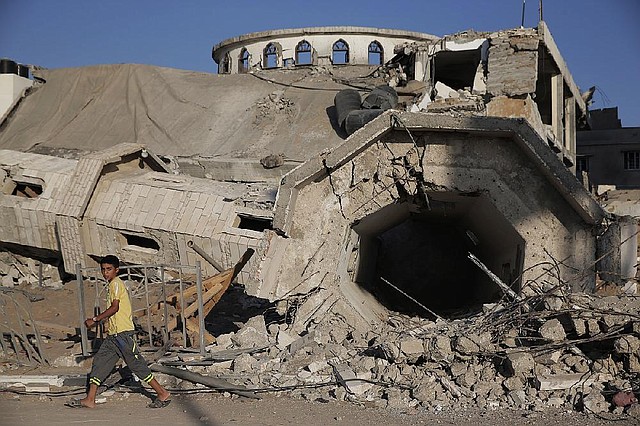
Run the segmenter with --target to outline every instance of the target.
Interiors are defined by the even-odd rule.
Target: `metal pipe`
[[[149,293],[148,284],[148,280],[147,269],[145,266],[144,271],[144,282],[145,294],[146,308],[146,312],[149,313],[150,311]],[[147,314],[147,321],[149,341],[149,346],[153,347],[152,333],[151,324],[151,315]]]
[[[87,333],[86,327],[84,323],[85,317],[85,312],[84,287],[82,275],[82,269],[79,263],[76,266],[76,274],[78,286],[78,302],[80,307],[79,311],[80,319],[79,317],[80,325],[81,339],[82,353],[84,357],[90,356],[89,355]]]
[[[168,325],[168,310],[166,297],[165,280],[165,273],[164,266],[160,266],[160,270],[162,289],[163,304],[164,324],[164,334],[165,332],[168,340],[168,332],[169,334]],[[163,341],[163,345],[167,343],[167,341]]]
[[[196,261],[196,282],[197,290],[198,306],[199,328],[199,334],[200,354],[203,355],[205,354],[204,334],[204,320],[203,297],[201,267],[200,261]]]
[[[191,248],[198,254],[203,258],[210,264],[219,272],[225,271],[224,270],[224,268],[220,265],[212,258],[201,248],[191,240],[187,241],[187,246]]]
[[[184,285],[182,277],[182,267],[179,270],[179,280],[180,302],[180,311],[182,328],[183,342],[183,347],[187,348],[187,340],[186,327],[184,311],[185,307],[184,298]]]
[[[380,277],[381,280],[388,285],[409,299],[415,303],[437,319],[441,319],[442,320],[443,318],[418,301],[396,286],[389,282],[389,281],[382,277]]]

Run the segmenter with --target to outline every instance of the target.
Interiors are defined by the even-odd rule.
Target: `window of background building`
[[[232,72],[231,71],[231,57],[229,53],[226,53],[222,62],[220,70],[220,73],[224,73],[224,74]]]
[[[332,64],[345,64],[349,63],[349,46],[344,40],[340,39],[334,43],[332,51]]]
[[[369,44],[368,51],[368,61],[369,65],[381,65],[384,63],[383,54],[383,49],[380,43],[376,41],[374,41]]]
[[[589,156],[577,156],[576,161],[576,173],[579,177],[582,172],[589,172]]]
[[[264,50],[264,62],[263,66],[266,68],[276,68],[278,65],[278,49],[276,43],[268,43]]]
[[[624,151],[624,170],[640,170],[640,151]]]
[[[302,40],[297,44],[296,49],[296,65],[308,65],[312,64],[312,48],[309,42]]]
[[[239,60],[239,73],[245,73],[249,71],[249,53],[247,49],[243,48],[240,53]]]

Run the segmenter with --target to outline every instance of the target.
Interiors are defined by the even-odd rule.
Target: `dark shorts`
[[[142,380],[148,383],[154,378],[145,360],[140,353],[134,338],[134,332],[130,331],[107,336],[94,357],[92,368],[89,378],[89,382],[98,386],[107,378],[115,366],[118,360],[122,358],[133,373]]]

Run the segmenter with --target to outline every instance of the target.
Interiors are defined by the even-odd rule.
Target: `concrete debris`
[[[266,169],[270,169],[279,167],[283,165],[285,160],[284,154],[271,154],[267,156],[260,159],[260,164]]]
[[[183,389],[197,389],[198,383],[247,397],[257,397],[250,389],[278,389],[308,400],[333,399],[365,403],[381,408],[407,410],[419,407],[431,410],[447,407],[474,405],[486,409],[505,408],[531,410],[557,408],[581,410],[587,413],[614,413],[631,416],[636,412],[640,344],[639,331],[638,301],[623,295],[606,298],[581,294],[562,294],[563,305],[560,310],[545,310],[545,293],[535,292],[530,296],[510,303],[503,299],[500,309],[479,310],[476,314],[458,319],[433,319],[394,313],[380,328],[373,330],[354,325],[346,311],[348,305],[334,302],[328,310],[297,316],[290,304],[287,311],[289,320],[277,319],[266,313],[251,316],[238,325],[238,331],[216,335],[216,342],[206,347],[207,353],[202,355],[171,348],[154,369],[161,380]],[[73,355],[54,359],[54,366],[79,367],[82,360]],[[43,378],[37,377],[29,389],[38,390]],[[524,310],[525,305],[537,308]],[[302,328],[295,321],[304,321]],[[556,297],[555,289],[550,295]]]
[[[615,406],[630,408],[635,402],[633,392],[619,394],[633,387],[637,376],[627,369],[637,360],[638,338],[627,332],[640,318],[632,311],[620,315],[594,308],[601,301],[590,295],[565,295],[566,303],[561,311],[517,311],[505,302],[501,313],[481,313],[466,319],[433,322],[428,319],[397,314],[390,317],[385,327],[374,331],[359,330],[340,318],[339,312],[305,321],[311,329],[296,338],[293,324],[270,325],[268,333],[261,316],[250,318],[231,341],[235,348],[240,341],[237,334],[244,335],[243,346],[271,344],[270,350],[239,354],[228,367],[215,366],[203,367],[205,371],[247,388],[295,388],[289,393],[311,400],[318,398],[373,402],[374,406],[404,410],[419,406],[430,409],[461,404],[473,404],[488,409],[500,407],[533,410],[549,408],[572,408],[594,413],[605,413]],[[609,331],[589,334],[575,328],[574,324],[587,324],[589,319],[601,324],[606,314]],[[507,339],[513,340],[515,347],[504,344]],[[581,309],[565,309],[580,303]]]
[[[44,261],[38,261],[31,258],[22,256],[4,251],[0,251],[0,279],[2,287],[27,286],[32,288],[45,287],[57,289],[62,288],[63,284],[63,279],[57,266],[53,264],[49,264]]]
[[[585,411],[591,413],[604,413],[609,411],[610,403],[606,401],[605,397],[599,392],[595,391],[589,393],[583,397],[582,402]]]
[[[553,319],[546,322],[540,327],[539,332],[541,337],[548,340],[552,341],[557,342],[563,341],[566,337],[565,331],[562,325],[558,319]]]

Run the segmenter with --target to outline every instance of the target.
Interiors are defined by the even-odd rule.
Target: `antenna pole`
[[[543,0],[539,0],[539,21],[543,21]]]
[[[525,14],[526,0],[523,0],[522,11],[521,24],[521,28],[525,28],[524,27]]]

